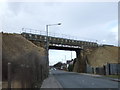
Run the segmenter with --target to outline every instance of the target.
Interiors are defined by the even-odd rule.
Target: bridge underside
[[[57,46],[49,46],[49,50],[50,49],[62,50],[75,51],[82,50],[82,48],[69,47],[65,47]]]

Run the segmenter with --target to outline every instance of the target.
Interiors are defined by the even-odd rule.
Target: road
[[[118,82],[109,80],[107,79],[98,78],[91,76],[81,74],[72,72],[67,72],[59,70],[53,70],[52,69],[51,74],[53,74],[55,78],[56,78],[63,88],[118,88]]]

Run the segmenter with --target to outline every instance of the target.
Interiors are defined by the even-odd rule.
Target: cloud
[[[116,8],[117,7],[116,3],[80,3],[34,3],[30,2],[26,3],[20,3],[16,2],[18,3],[7,3],[6,8],[7,6],[7,9],[1,12],[5,12],[5,17],[6,15],[5,23],[9,22],[14,21],[13,23],[19,23],[19,25],[33,27],[40,28],[44,29],[44,25],[51,23],[62,22],[61,31],[59,32],[63,32],[67,34],[72,33],[73,33],[75,29],[76,33],[78,31],[82,31],[82,28],[89,27],[98,24],[114,19],[116,18],[114,18],[116,14],[111,14],[111,12],[114,13],[117,11]],[[30,22],[31,22],[34,24],[36,24],[36,26],[34,25],[29,25],[31,24]],[[52,29],[54,32],[56,28],[52,28]],[[9,13],[6,12],[7,10]],[[13,16],[16,15],[18,16]],[[7,19],[10,18],[12,19]],[[20,20],[21,22],[18,21]],[[38,25],[39,22],[39,27]],[[29,22],[27,21],[29,20]],[[12,17],[9,17],[10,16]],[[17,18],[14,18],[15,17]]]
[[[7,9],[9,9],[9,11],[11,11],[14,15],[18,15],[21,10],[22,6],[21,8],[22,2],[19,3],[15,2],[13,3],[6,3],[8,4]]]
[[[119,41],[118,40],[118,26],[116,26],[112,28],[111,31],[115,36],[115,40]]]

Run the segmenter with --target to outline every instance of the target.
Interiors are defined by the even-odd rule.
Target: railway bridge
[[[65,50],[63,49],[67,50],[65,49],[70,50],[84,49],[86,47],[96,47],[99,45],[95,42],[91,42],[85,41],[75,40],[66,38],[62,38],[49,36],[47,37],[48,36],[36,34],[28,33],[23,32],[22,35],[22,36],[31,41],[35,43],[36,42],[37,43],[38,42],[43,43],[47,43],[47,39],[48,37],[49,44],[49,49],[60,49]]]
[[[23,32],[20,34],[27,39],[35,44],[35,45],[40,46],[46,48],[47,46],[46,47],[47,43],[47,39],[49,43],[48,44],[48,50],[50,49],[65,50],[74,51],[76,52],[76,56],[78,57],[75,57],[79,60],[81,57],[81,51],[85,49],[83,48],[96,47],[99,45],[95,42],[92,42],[77,40],[72,39],[64,38],[49,36],[48,37],[45,35],[35,34]],[[84,68],[86,67],[82,65],[84,65],[84,63],[82,60],[81,65],[81,70],[77,72],[85,72]]]

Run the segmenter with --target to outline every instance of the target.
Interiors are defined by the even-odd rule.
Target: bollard
[[[8,62],[8,89],[10,90],[11,88],[11,64],[12,63]]]

